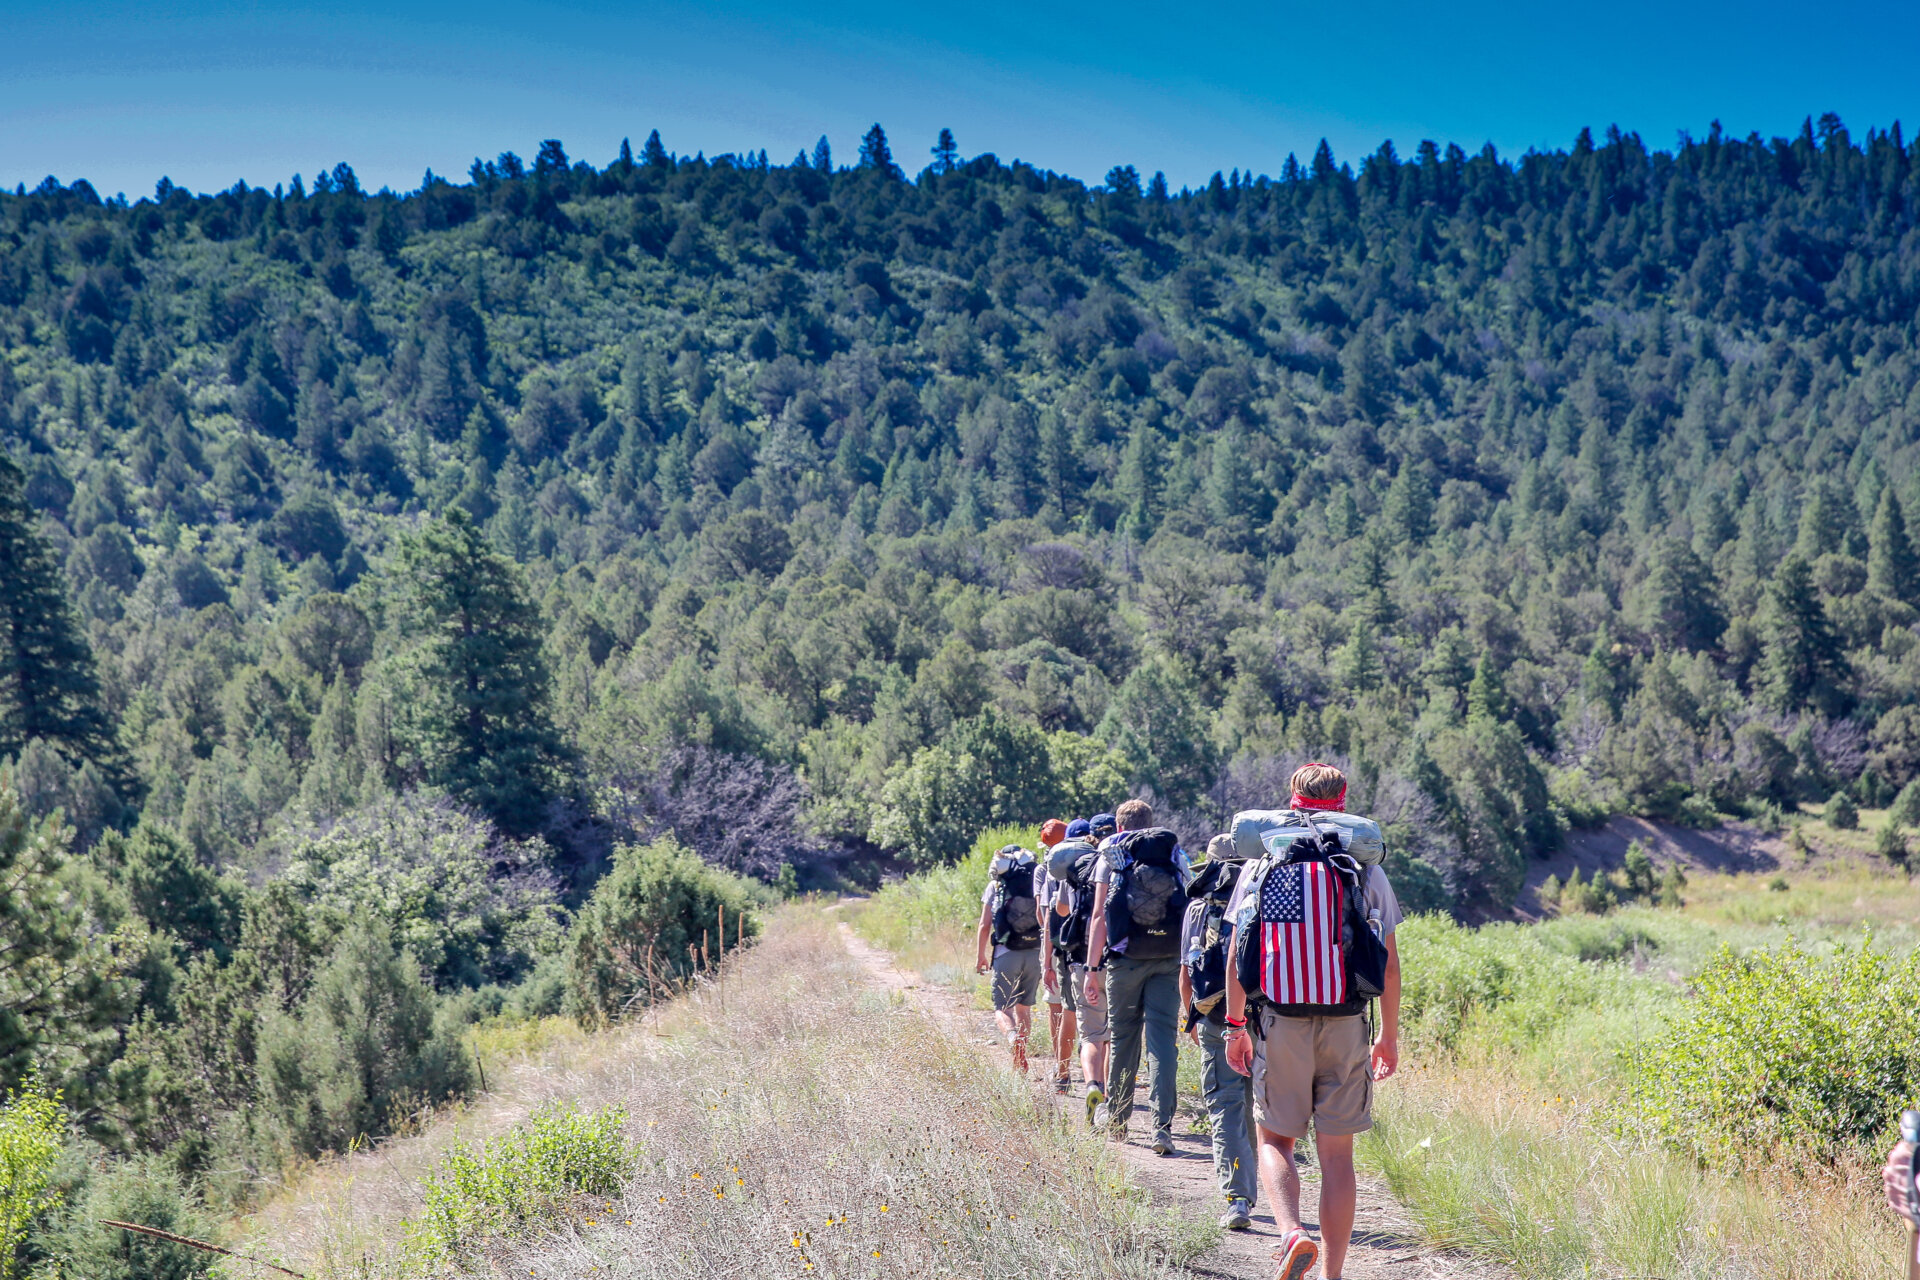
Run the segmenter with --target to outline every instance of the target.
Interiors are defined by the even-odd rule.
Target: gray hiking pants
[[[1136,960],[1116,954],[1105,961],[1106,990],[1112,1042],[1108,1097],[1114,1128],[1125,1129],[1132,1112],[1143,1047],[1152,1065],[1150,1104],[1153,1128],[1171,1128],[1176,1109],[1178,1028],[1181,1013],[1178,989],[1179,958]]]
[[[1213,1157],[1217,1181],[1225,1199],[1244,1199],[1250,1204],[1257,1202],[1257,1165],[1250,1138],[1252,1118],[1252,1077],[1238,1073],[1227,1063],[1224,1038],[1225,1030],[1202,1018],[1197,1027],[1202,1053],[1202,1095],[1210,1117]]]

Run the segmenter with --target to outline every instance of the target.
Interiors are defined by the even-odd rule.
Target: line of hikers
[[[1089,1125],[1117,1141],[1127,1138],[1143,1051],[1151,1070],[1148,1103],[1154,1153],[1173,1154],[1178,1035],[1199,1047],[1216,1177],[1227,1204],[1221,1226],[1245,1231],[1262,1193],[1280,1233],[1277,1280],[1302,1280],[1319,1260],[1325,1280],[1341,1278],[1356,1210],[1353,1137],[1371,1127],[1372,1086],[1396,1071],[1400,979],[1394,933],[1402,914],[1381,862],[1385,850],[1377,823],[1345,812],[1347,778],[1334,766],[1314,762],[1295,771],[1286,808],[1239,812],[1197,864],[1137,798],[1092,818],[1042,824],[1039,853],[1011,844],[994,855],[979,917],[977,971],[992,971],[992,1004],[1016,1071],[1025,1074],[1033,1005],[1045,997],[1057,1092],[1071,1094],[1076,1039]],[[1295,1149],[1312,1127],[1321,1174],[1320,1243],[1302,1225]]]

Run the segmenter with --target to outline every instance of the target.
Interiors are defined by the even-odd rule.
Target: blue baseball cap
[[[1102,813],[1094,816],[1090,821],[1091,828],[1095,831],[1104,829],[1113,831],[1117,826],[1117,819],[1113,813]]]
[[[1086,819],[1073,819],[1066,827],[1066,838],[1071,839],[1084,838],[1091,834],[1092,824]]]

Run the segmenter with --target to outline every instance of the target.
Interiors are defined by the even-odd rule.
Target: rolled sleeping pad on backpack
[[[1070,881],[1074,865],[1082,856],[1096,851],[1093,843],[1082,840],[1066,840],[1052,847],[1047,856],[1046,867],[1049,876],[1055,880]]]
[[[1294,810],[1247,810],[1235,814],[1229,827],[1239,856],[1251,860],[1284,855],[1286,848],[1296,838],[1330,830],[1337,835],[1345,851],[1363,866],[1379,865],[1384,857],[1384,841],[1379,825],[1370,818],[1342,812],[1318,811],[1308,814]]]

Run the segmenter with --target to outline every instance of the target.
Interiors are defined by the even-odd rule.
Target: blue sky
[[[274,182],[347,160],[368,186],[416,187],[425,168],[459,176],[476,155],[531,154],[546,136],[599,164],[655,126],[678,153],[766,150],[781,162],[825,133],[844,162],[869,124],[883,122],[903,165],[917,170],[940,126],[953,127],[964,154],[991,151],[1097,181],[1117,162],[1165,171],[1176,187],[1233,167],[1274,173],[1290,150],[1305,158],[1323,135],[1346,161],[1391,138],[1404,153],[1424,137],[1510,151],[1567,145],[1579,126],[1617,123],[1662,146],[1719,118],[1732,133],[1792,134],[1806,115],[1836,110],[1855,131],[1903,119],[1909,136],[1920,122],[1920,4],[1626,1],[1608,6],[1506,5],[1481,0],[1181,5],[1030,0],[1017,6],[898,6],[852,0],[781,4],[444,3],[415,0],[305,7],[270,3],[103,4],[88,0],[0,0],[0,183],[86,177],[104,193],[148,194],[162,173],[197,191]]]

